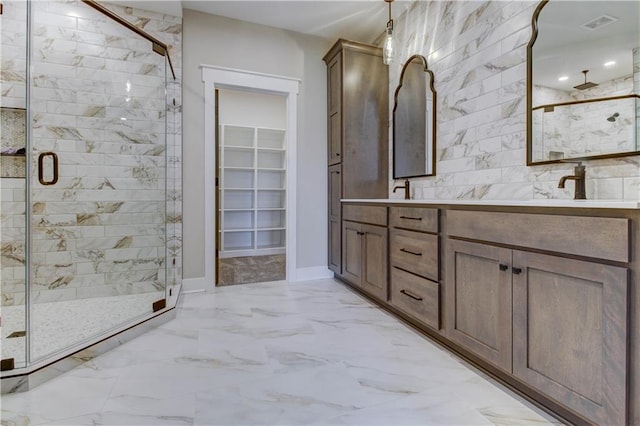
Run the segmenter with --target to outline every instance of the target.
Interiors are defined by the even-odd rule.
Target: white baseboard
[[[197,278],[182,279],[182,289],[183,293],[201,290],[212,290],[216,285],[205,278],[207,277],[199,277]]]
[[[304,281],[320,279],[333,278],[333,272],[329,270],[327,266],[320,266],[318,267],[299,268],[295,270],[295,277],[290,278],[289,281]]]

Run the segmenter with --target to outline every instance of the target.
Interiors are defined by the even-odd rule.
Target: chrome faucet
[[[404,189],[404,199],[409,200],[410,198],[410,181],[407,179],[405,179],[404,184],[404,186],[395,186],[393,189],[393,193],[395,193],[397,189]]]
[[[558,184],[558,188],[565,188],[565,182],[568,180],[575,180],[575,188],[574,199],[586,199],[586,191],[585,187],[586,175],[585,166],[582,165],[581,162],[577,162],[577,166],[575,166],[573,175],[562,176]]]

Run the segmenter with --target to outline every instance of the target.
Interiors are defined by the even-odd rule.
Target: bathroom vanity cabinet
[[[629,260],[629,219],[450,210],[448,214],[448,236],[446,252],[446,285],[447,337],[453,341],[587,418],[601,424],[625,424],[627,372],[619,367],[627,364],[627,306],[628,268],[624,266]]]
[[[389,260],[391,269],[389,285],[389,301],[395,307],[430,327],[436,330],[440,328],[439,301],[440,296],[439,269],[439,209],[400,207],[390,207],[390,256]]]
[[[633,424],[640,408],[639,384],[640,329],[637,310],[640,305],[635,278],[640,267],[636,245],[640,211],[631,209],[573,208],[464,205],[363,200],[359,202],[343,202],[343,275],[338,277],[367,295],[373,295],[376,302],[512,387],[573,423],[614,424]],[[366,276],[374,277],[375,284],[366,284]],[[388,214],[388,256],[385,246]]]
[[[382,50],[378,47],[340,39],[336,42],[323,59],[327,66],[327,81],[328,97],[327,102],[329,186],[329,229],[328,254],[330,269],[340,275],[342,270],[340,248],[342,244],[341,227],[338,208],[341,208],[332,201],[344,197],[386,198],[388,189],[388,124],[389,120],[388,101],[388,67],[382,62]]]
[[[387,247],[388,243],[387,230],[387,213],[385,207],[371,206],[345,206],[342,232],[343,236],[343,272],[342,277],[349,282],[377,299],[387,301]]]

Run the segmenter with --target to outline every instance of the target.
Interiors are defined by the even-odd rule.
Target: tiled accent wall
[[[107,4],[114,12],[168,44],[177,79],[173,82],[162,57],[152,52],[150,44],[77,0],[33,2],[33,87],[30,105],[32,113],[33,147],[36,152],[51,150],[58,153],[60,160],[60,182],[46,189],[32,179],[33,242],[32,261],[34,278],[32,290],[33,300],[39,302],[153,291],[165,283],[164,268],[166,264],[168,285],[180,284],[181,271],[181,43],[182,33],[181,18]],[[2,86],[2,103],[11,102],[20,91],[19,60],[5,60],[5,42],[24,43],[24,25],[13,24],[5,13],[2,18],[3,32],[3,74],[12,77],[11,84]],[[3,284],[3,304],[23,304],[24,294]],[[4,29],[13,26],[15,37],[5,40]],[[170,82],[165,99],[165,79]],[[3,233],[5,227],[3,194]]]
[[[25,291],[25,179],[20,177],[2,177],[0,181],[0,267],[2,271],[0,283],[2,293],[1,305],[5,306],[24,303]],[[26,25],[27,13],[26,2],[17,0],[3,1],[3,13],[0,17],[0,70],[0,108],[26,108]],[[5,122],[9,115],[15,115],[16,110],[4,110],[2,114],[0,150],[4,151],[24,147],[24,122],[14,122],[10,124],[11,130],[6,127],[10,123]],[[18,160],[23,165],[22,158],[4,157],[3,162],[3,176],[5,176],[4,166],[14,165]],[[14,164],[4,163],[10,161]],[[23,127],[21,132],[19,126]]]
[[[531,19],[538,1],[456,1],[452,2],[415,2],[403,17],[395,22],[394,31],[399,47],[398,59],[390,68],[390,94],[395,92],[403,62],[413,54],[423,54],[435,75],[435,87],[437,91],[437,176],[430,178],[412,179],[412,196],[417,199],[449,200],[454,199],[492,199],[573,198],[573,186],[569,183],[564,190],[556,188],[560,177],[573,172],[573,165],[563,164],[526,167],[526,47],[531,35]],[[635,156],[618,159],[587,161],[587,197],[593,199],[615,199],[640,200],[640,158]],[[390,197],[401,197],[389,190]]]

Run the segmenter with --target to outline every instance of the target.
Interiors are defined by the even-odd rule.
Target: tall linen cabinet
[[[323,59],[327,65],[328,109],[328,218],[328,258],[329,268],[338,275],[342,274],[342,218],[340,198],[363,199],[388,198],[388,156],[389,118],[388,69],[382,60],[382,52],[380,48],[356,42],[341,39],[336,42]]]

